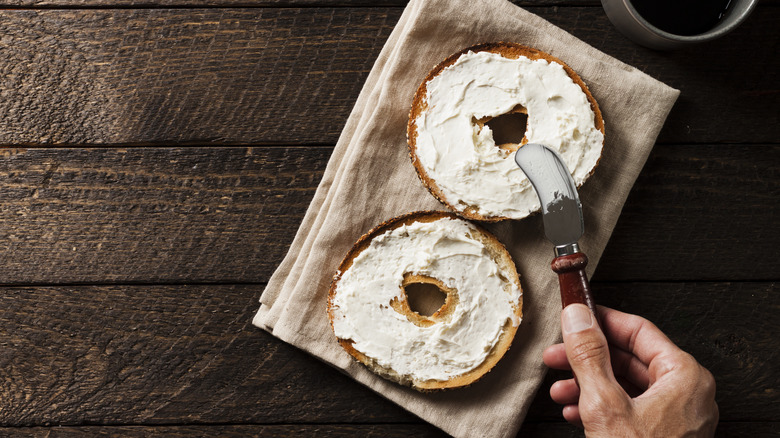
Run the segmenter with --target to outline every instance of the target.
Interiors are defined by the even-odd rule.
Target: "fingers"
[[[611,362],[614,374],[618,379],[623,378],[642,393],[648,387],[650,382],[648,366],[640,361],[637,357],[630,353],[615,347],[611,346],[610,350]],[[627,391],[631,396],[636,396],[629,391]],[[621,386],[626,387],[621,381]]]
[[[550,395],[553,401],[559,404],[565,405],[572,404],[577,404],[580,394],[580,390],[574,379],[556,381],[550,388]]]
[[[706,398],[714,400],[715,392],[715,382],[712,374],[697,362],[694,357],[680,349],[678,352],[658,355],[648,366],[649,382],[652,387],[647,392],[649,396],[658,391],[662,392],[672,387],[677,391],[694,391],[702,394]]]
[[[580,396],[580,391],[579,387],[574,379],[564,379],[556,382],[551,385],[549,392],[552,400],[557,403],[562,405],[577,404]],[[637,397],[644,393],[645,389],[639,388],[627,379],[617,377],[617,381],[625,392],[632,398]]]
[[[635,387],[641,390],[645,389],[649,386],[648,367],[640,361],[637,357],[614,346],[610,346],[609,349],[611,364],[615,377],[623,377]],[[547,348],[543,354],[543,362],[550,368],[560,370],[571,370],[565,350],[564,344],[556,344]]]
[[[599,306],[598,311],[603,326],[604,332],[608,334],[609,342],[620,349],[633,354],[644,364],[650,364],[656,356],[673,352],[679,351],[678,347],[673,343],[653,324],[640,316],[628,314],[604,307]]]
[[[562,413],[565,420],[572,424],[581,428],[583,427],[578,405],[574,404],[564,406]]]
[[[549,368],[561,370],[571,370],[565,350],[564,344],[556,344],[549,347],[543,352],[543,361]]]

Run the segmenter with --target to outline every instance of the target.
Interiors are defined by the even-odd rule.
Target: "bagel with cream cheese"
[[[407,137],[411,160],[422,182],[435,197],[454,211],[468,219],[487,221],[524,218],[540,209],[539,201],[529,181],[514,162],[513,152],[526,143],[541,143],[556,150],[563,158],[578,187],[591,175],[601,156],[604,140],[604,122],[597,103],[579,76],[562,61],[544,52],[514,43],[497,42],[477,45],[463,50],[449,57],[434,68],[420,85],[414,97],[407,127]],[[520,142],[497,144],[489,124],[494,118],[511,113],[527,114],[525,133]]]
[[[522,317],[522,290],[513,260],[502,244],[487,231],[448,212],[414,212],[384,222],[360,238],[341,263],[329,291],[327,311],[334,332],[341,346],[356,359],[381,376],[422,391],[468,386],[491,370],[509,348]],[[443,305],[429,316],[417,312],[410,307],[409,291],[420,285],[437,289],[446,295]]]

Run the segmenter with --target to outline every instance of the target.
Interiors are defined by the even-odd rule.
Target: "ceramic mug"
[[[631,0],[601,0],[602,5],[609,19],[618,30],[634,42],[653,49],[665,50],[683,47],[691,44],[705,42],[721,37],[735,28],[745,20],[758,3],[758,0],[732,0],[727,9],[724,16],[719,20],[715,26],[705,32],[694,35],[678,35],[662,30],[650,23],[638,13]]]

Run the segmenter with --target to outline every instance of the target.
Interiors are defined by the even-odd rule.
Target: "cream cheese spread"
[[[448,218],[443,218],[432,222],[417,222],[396,228],[375,237],[340,276],[332,300],[333,329],[338,338],[353,340],[352,346],[384,368],[389,369],[406,379],[443,381],[464,374],[480,365],[495,346],[507,321],[516,327],[521,321],[514,313],[522,293],[515,282],[505,277],[483,243],[473,236],[479,231],[465,221]],[[424,275],[438,279],[446,286],[456,290],[459,300],[451,316],[428,327],[417,326],[390,306],[390,301],[403,298],[402,281],[407,273]]]
[[[506,114],[519,105],[526,108],[528,115],[526,137],[529,143],[541,143],[557,151],[563,158],[577,185],[582,184],[597,164],[602,151],[603,134],[595,125],[595,115],[583,90],[569,77],[561,64],[541,59],[533,60],[523,56],[512,60],[495,53],[470,51],[460,56],[456,62],[444,69],[426,84],[427,109],[414,120],[417,128],[416,154],[427,175],[435,182],[450,205],[461,211],[472,205],[481,216],[496,216],[519,219],[539,210],[540,204],[529,181],[514,162],[513,157],[497,147],[489,126],[480,127],[475,120]]]

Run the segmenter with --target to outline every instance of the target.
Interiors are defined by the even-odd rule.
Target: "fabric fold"
[[[581,76],[600,105],[606,124],[606,140],[602,159],[593,176],[580,188],[587,231],[579,244],[590,257],[589,273],[593,272],[616,223],[624,203],[679,92],[592,47],[546,21],[504,0],[478,0],[479,6],[467,0],[411,0],[388,39],[370,73],[327,166],[326,171],[286,257],[271,278],[261,298],[261,306],[252,323],[275,336],[320,358],[430,423],[457,437],[515,435],[546,372],[540,356],[544,348],[560,339],[559,319],[560,303],[557,280],[549,267],[553,249],[544,237],[540,215],[485,226],[507,246],[517,265],[524,293],[524,318],[509,352],[488,375],[470,387],[425,395],[375,376],[341,349],[332,333],[325,310],[329,285],[339,263],[355,241],[372,227],[392,217],[416,210],[445,210],[421,184],[410,162],[406,142],[406,124],[412,97],[429,70],[452,53],[472,45],[490,41],[511,41],[546,51],[567,63]]]

